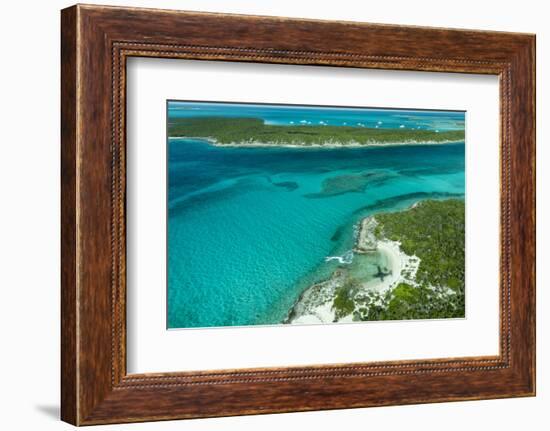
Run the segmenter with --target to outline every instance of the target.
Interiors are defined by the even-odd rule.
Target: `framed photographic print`
[[[302,324],[465,317],[464,261],[465,237],[464,173],[465,157],[465,112],[398,109],[175,101],[167,102],[168,135],[167,260],[168,277],[167,316],[168,329],[250,325]]]
[[[80,5],[62,10],[62,420],[81,425],[527,396],[535,395],[535,40],[534,35]]]

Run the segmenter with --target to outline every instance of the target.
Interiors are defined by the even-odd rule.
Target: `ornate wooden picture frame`
[[[75,425],[83,425],[406,404],[526,396],[535,395],[535,36],[524,34],[414,27],[110,7],[77,5],[62,11],[61,45],[62,51],[62,152],[62,327],[61,419]],[[500,149],[501,159],[500,224],[500,354],[494,356],[237,370],[143,374],[126,373],[126,234],[125,230],[126,168],[126,59],[144,57],[301,65],[325,65],[358,68],[471,73],[498,75],[500,84]]]

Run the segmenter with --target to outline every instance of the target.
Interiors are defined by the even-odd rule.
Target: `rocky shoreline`
[[[345,271],[338,269],[333,273],[329,279],[315,284],[304,290],[290,311],[288,316],[283,323],[322,323],[329,318],[330,320],[331,312],[330,307],[335,294],[336,289],[343,283],[346,275]],[[329,307],[327,310],[327,303]]]
[[[377,223],[376,219],[372,216],[364,218],[359,225],[359,231],[354,249],[354,252],[359,253],[365,253],[372,252],[377,250],[377,240],[374,231],[376,227]]]

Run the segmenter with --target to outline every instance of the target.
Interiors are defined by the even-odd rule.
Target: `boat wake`
[[[349,250],[349,251],[345,253],[341,256],[327,256],[325,259],[326,262],[334,260],[338,261],[341,264],[347,264],[345,265],[351,264],[353,260],[354,254],[352,250]]]

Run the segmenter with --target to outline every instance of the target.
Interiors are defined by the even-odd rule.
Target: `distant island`
[[[315,284],[302,293],[285,322],[297,324],[412,319],[454,318],[464,317],[465,307],[465,210],[464,201],[460,199],[420,201],[407,210],[378,214],[364,218],[359,224],[353,258],[371,253],[384,253],[387,264],[379,267],[373,279],[365,281],[357,277],[349,266],[341,266],[334,271],[329,279]]]
[[[401,127],[397,128],[383,128],[340,126],[333,126],[325,123],[317,125],[307,124],[277,125],[266,124],[262,119],[250,118],[204,117],[200,118],[170,118],[168,124],[168,138],[197,138],[206,140],[217,146],[247,146],[251,147],[272,146],[313,147],[334,147],[347,146],[354,147],[384,145],[399,145],[440,144],[462,142],[465,138],[465,130],[425,130]]]

